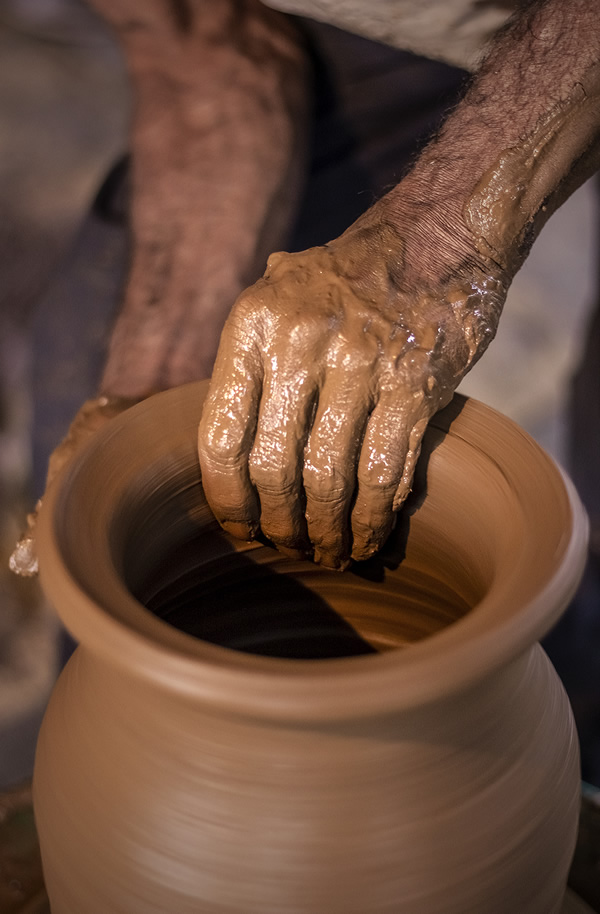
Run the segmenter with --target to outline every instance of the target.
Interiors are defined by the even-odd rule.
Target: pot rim
[[[460,417],[444,411],[433,418],[429,425],[490,452],[491,445],[479,427],[482,415],[498,429],[498,441],[491,457],[503,472],[502,431],[515,433],[532,448],[556,492],[561,493],[566,526],[555,556],[556,566],[543,585],[517,612],[503,612],[502,608],[517,598],[514,580],[502,581],[462,618],[428,638],[401,649],[366,656],[315,660],[292,660],[252,655],[209,643],[179,631],[154,615],[133,597],[122,580],[108,553],[101,555],[103,590],[101,603],[79,579],[60,541],[58,515],[75,477],[109,440],[127,427],[134,412],[141,413],[159,404],[170,412],[180,403],[199,402],[198,417],[207,382],[195,382],[157,395],[135,406],[103,428],[47,491],[40,514],[37,533],[42,586],[69,631],[87,650],[110,664],[184,696],[231,712],[298,721],[342,719],[406,711],[460,691],[487,677],[532,646],[556,623],[576,589],[587,559],[588,522],[577,493],[566,473],[513,421],[473,399],[454,395],[461,408]],[[518,563],[525,569],[535,553],[526,546]]]

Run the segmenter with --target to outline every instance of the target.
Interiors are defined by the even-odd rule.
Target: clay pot
[[[508,419],[476,402],[458,397],[431,424],[412,496],[383,555],[343,575],[287,560],[266,545],[235,543],[217,528],[203,500],[196,454],[196,430],[206,386],[194,384],[158,395],[112,421],[48,494],[41,518],[39,546],[43,587],[80,644],[56,686],[39,738],[33,795],[52,914],[379,914],[551,914],[560,910],[577,828],[580,786],[577,742],[567,698],[538,641],[566,607],[583,570],[587,531],[585,517],[571,484],[537,445]]]

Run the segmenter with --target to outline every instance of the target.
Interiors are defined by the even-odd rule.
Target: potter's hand
[[[69,428],[67,435],[50,456],[46,481],[46,488],[98,430],[114,417],[135,403],[137,400],[113,397],[102,396],[86,401],[77,413]],[[19,540],[9,560],[10,569],[16,574],[27,577],[35,576],[38,572],[38,564],[35,537],[37,515],[42,503],[41,498],[32,513],[27,516],[27,528]]]
[[[442,406],[447,404],[462,376],[493,334],[504,291],[501,284],[481,269],[466,271],[464,264],[443,281],[430,282],[422,256],[432,239],[409,239],[378,217],[377,207],[334,242],[300,254],[272,254],[264,277],[239,298],[225,327],[200,428],[199,445],[204,490],[213,512],[226,531],[248,540],[259,530],[284,551],[314,552],[315,560],[329,567],[344,567],[350,558],[365,559],[381,547],[393,526],[394,514],[408,496],[427,421]],[[407,256],[418,248],[423,270],[407,265]]]
[[[380,547],[392,525],[392,512],[406,498],[427,420],[443,404],[494,334],[507,287],[548,216],[600,165],[600,22],[597,6],[584,0],[542,0],[525,6],[494,39],[468,91],[437,136],[424,150],[409,175],[336,242],[300,255],[274,257],[264,278],[238,300],[223,336],[200,431],[200,456],[207,498],[218,519],[229,531],[248,538],[259,528],[281,548],[307,550],[312,542],[317,561],[341,567],[350,557],[364,558]]]

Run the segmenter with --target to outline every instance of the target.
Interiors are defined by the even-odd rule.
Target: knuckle
[[[201,465],[205,468],[213,468],[225,470],[239,470],[245,467],[247,463],[248,438],[252,431],[252,427],[248,424],[248,420],[240,416],[230,415],[224,416],[220,414],[212,415],[205,413],[202,418],[199,428],[198,437],[198,453]]]
[[[369,464],[359,470],[358,477],[358,486],[370,500],[378,498],[384,497],[389,490],[393,490],[398,483],[402,472],[403,463],[400,466],[392,465],[389,462],[381,460]]]
[[[405,396],[420,399],[431,394],[437,383],[435,368],[430,354],[419,347],[415,347],[395,353],[391,353],[382,365],[381,380],[381,390],[391,393],[397,390],[399,383],[405,392]]]
[[[290,494],[296,486],[297,474],[295,468],[282,460],[277,463],[272,457],[267,461],[263,460],[260,453],[252,452],[248,462],[249,473],[252,483],[260,491],[270,495],[284,497]]]
[[[332,508],[342,505],[346,500],[347,496],[347,491],[346,487],[340,484],[336,484],[329,478],[319,478],[317,474],[312,479],[309,477],[304,479],[304,488],[307,498],[318,505],[329,506]]]
[[[240,452],[240,448],[239,444],[232,441],[217,441],[211,438],[199,441],[198,450],[201,467],[204,473],[219,470],[239,471],[244,467],[245,461],[243,456]]]
[[[231,310],[231,315],[235,318],[243,317],[247,314],[252,314],[260,308],[262,298],[261,291],[261,287],[265,285],[263,280],[258,280],[257,282],[243,290],[238,296]]]
[[[265,297],[261,292],[260,280],[256,284],[240,294],[231,310],[223,331],[225,337],[239,338],[244,341],[248,338],[260,338],[260,331],[267,311]]]
[[[303,472],[303,484],[307,496],[316,502],[337,505],[344,503],[349,493],[354,487],[354,481],[339,467],[333,464],[320,467],[307,458]]]

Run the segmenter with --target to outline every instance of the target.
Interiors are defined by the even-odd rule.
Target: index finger
[[[239,538],[247,540],[255,537],[259,528],[260,510],[257,497],[248,473],[248,459],[255,435],[259,403],[262,389],[262,360],[254,326],[244,310],[239,309],[231,314],[224,329],[198,431],[198,448],[203,488],[209,505],[219,523],[226,531]]]

